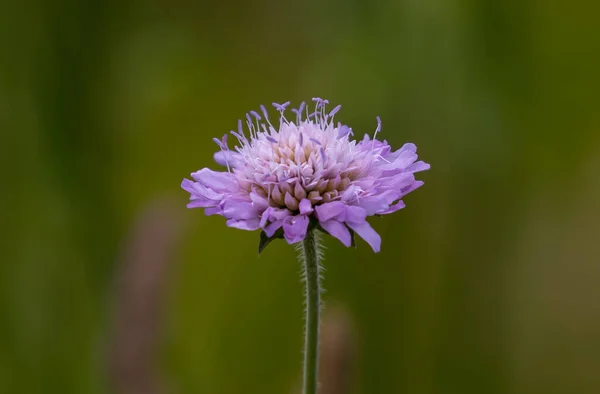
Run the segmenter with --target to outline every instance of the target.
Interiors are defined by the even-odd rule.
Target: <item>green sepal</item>
[[[264,250],[273,240],[278,239],[283,239],[284,235],[283,228],[279,228],[271,237],[268,237],[264,231],[261,231],[258,249],[258,254],[262,253]]]
[[[355,248],[357,247],[355,240],[355,234],[354,230],[353,230],[349,228],[348,229],[350,233],[351,239],[351,246]]]

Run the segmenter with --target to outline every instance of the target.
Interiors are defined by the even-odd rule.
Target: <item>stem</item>
[[[320,255],[318,241],[318,236],[315,230],[311,230],[307,234],[303,242],[302,253],[306,287],[305,294],[306,299],[305,320],[305,334],[303,394],[316,394],[318,385],[318,356],[319,334],[320,304],[320,267],[319,263]]]

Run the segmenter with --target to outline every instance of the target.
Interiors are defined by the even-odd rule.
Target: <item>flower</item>
[[[279,113],[279,126],[275,126],[269,118],[266,108],[260,105],[262,116],[254,110],[245,116],[249,137],[244,134],[242,120],[238,121],[238,132],[230,131],[239,143],[233,150],[228,147],[228,135],[214,140],[221,150],[214,155],[216,162],[226,167],[227,171],[218,172],[205,168],[191,174],[193,180],[184,179],[181,185],[190,195],[189,208],[204,208],[206,215],[220,215],[227,218],[227,226],[245,230],[262,229],[268,238],[281,234],[291,244],[302,241],[312,226],[318,226],[347,246],[352,245],[354,232],[362,237],[377,253],[380,249],[381,238],[365,219],[369,216],[390,214],[404,207],[402,197],[421,186],[424,182],[415,180],[414,173],[429,169],[429,164],[417,160],[416,146],[410,142],[393,152],[388,142],[375,139],[381,130],[380,118],[372,140],[367,134],[360,142],[352,139],[352,129],[340,123],[334,124],[334,117],[341,107],[337,106],[330,111],[325,111],[329,100],[314,97],[315,111],[309,114],[304,102],[294,110],[296,121],[289,120],[284,116],[289,103],[272,104]]]

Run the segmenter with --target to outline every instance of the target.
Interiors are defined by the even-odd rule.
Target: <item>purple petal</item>
[[[423,185],[425,183],[422,181],[415,181],[409,186],[405,188],[401,191],[403,195],[405,195],[415,190]]]
[[[304,215],[308,215],[312,213],[313,211],[313,209],[311,201],[305,198],[306,199],[302,199],[299,205],[300,213]]]
[[[254,204],[256,208],[263,210],[263,209],[267,209],[269,206],[267,199],[253,192],[252,191],[249,195],[250,198]]]
[[[365,221],[367,216],[367,212],[364,208],[357,206],[347,206],[346,208],[346,212],[345,221],[348,222],[359,223]]]
[[[379,167],[385,170],[398,169],[404,169],[411,165],[418,157],[415,152],[408,151],[404,151],[397,156],[393,162],[384,164]]]
[[[397,151],[401,153],[407,151],[412,153],[416,152],[417,148],[415,144],[411,143],[406,143]]]
[[[388,190],[380,194],[361,198],[358,205],[363,208],[367,211],[367,215],[371,216],[381,211],[388,209],[389,205],[399,198],[399,193],[392,190]]]
[[[338,201],[335,201],[319,205],[315,207],[316,213],[317,218],[321,221],[327,221],[335,218],[340,220],[344,219],[346,204]]]
[[[305,238],[309,222],[308,216],[303,215],[296,215],[298,216],[289,217],[284,220],[283,226],[285,239],[291,244],[296,243],[301,241]]]
[[[415,180],[414,176],[412,172],[406,172],[387,177],[380,178],[379,183],[385,185],[386,189],[391,189],[399,191],[408,186],[412,184]]]
[[[215,206],[217,207],[210,207],[205,209],[204,212],[206,216],[209,216],[217,214],[222,214],[222,208],[219,206]]]
[[[215,202],[211,201],[212,200],[195,199],[187,204],[187,208],[211,208],[215,207]]]
[[[406,168],[406,171],[411,172],[418,172],[428,170],[430,169],[430,164],[426,163],[422,161],[419,161],[414,163]]]
[[[381,242],[381,238],[377,232],[372,228],[368,222],[365,221],[361,223],[347,223],[348,227],[352,229],[362,238],[369,244],[376,253],[380,251]]]
[[[349,126],[341,125],[338,129],[338,139],[342,138],[349,134],[351,132],[351,128],[347,127]]]
[[[211,200],[216,203],[212,205],[214,205],[222,200],[225,194],[215,192],[215,191],[204,186],[199,183],[193,183],[193,190],[191,198],[194,199],[198,198],[203,199]]]
[[[286,218],[287,217],[292,215],[292,212],[287,209],[273,208],[271,208],[271,212],[270,215],[269,220],[273,221],[276,220],[282,220]]]
[[[246,201],[238,201],[229,199],[224,201],[223,206],[223,216],[229,219],[244,220],[254,219],[259,220],[259,214],[257,210],[253,205],[252,202]]]
[[[207,207],[213,207],[220,203],[223,198],[224,198],[224,194],[216,192],[196,182],[193,182],[187,179],[184,179],[181,184],[181,187],[185,190],[190,193],[190,198],[191,202],[188,204],[188,208]]]
[[[268,237],[272,237],[277,230],[282,227],[284,221],[282,220],[277,220],[265,226],[263,230]]]
[[[183,179],[181,185],[182,188],[186,191],[190,193],[193,193],[194,191],[194,182],[188,179]]]
[[[202,185],[217,192],[235,192],[238,188],[238,182],[233,174],[228,172],[219,172],[213,171],[207,168],[204,168],[191,174],[194,179]]]
[[[221,151],[217,152],[213,155],[213,159],[221,166],[227,166],[228,163],[231,168],[239,166],[242,160],[241,156],[238,152],[228,151]]]
[[[320,221],[319,224],[331,235],[339,240],[347,247],[351,246],[351,236],[349,231],[345,225],[335,220],[329,220],[327,221]]]
[[[378,212],[378,214],[382,215],[385,214],[389,214],[397,211],[405,207],[405,205],[403,201],[399,201],[399,202],[393,205],[392,205],[386,210],[382,212]]]
[[[226,222],[227,226],[244,230],[248,230],[251,231],[260,228],[259,221],[258,219],[246,220],[239,220],[231,219]]]
[[[260,221],[260,227],[264,228],[266,224],[269,219],[269,216],[272,208],[270,207],[269,207],[262,213]]]

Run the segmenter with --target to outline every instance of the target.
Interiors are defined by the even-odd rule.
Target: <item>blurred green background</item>
[[[383,136],[395,147],[411,140],[432,169],[420,176],[426,186],[406,198],[407,209],[372,223],[383,236],[382,252],[375,255],[362,240],[355,251],[327,238],[325,283],[327,310],[339,310],[347,318],[349,366],[342,374],[352,394],[600,393],[600,52],[599,3],[591,1],[376,0],[210,2],[177,1],[5,0],[0,6],[0,119],[2,164],[0,278],[0,393],[73,393],[297,393],[301,360],[303,305],[294,249],[279,241],[257,258],[258,234],[226,228],[221,217],[205,217],[201,210],[184,210],[188,195],[179,188],[180,180],[201,167],[212,166],[213,138],[235,128],[237,118],[262,103],[308,100],[316,95],[344,105],[338,118],[361,134],[374,131],[376,114],[383,118]]]

